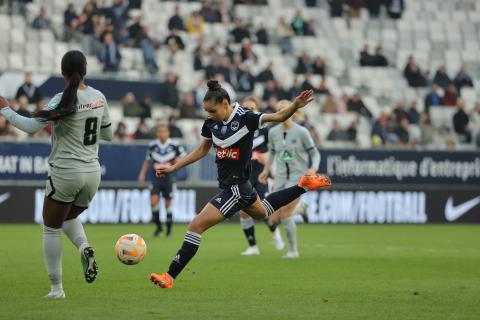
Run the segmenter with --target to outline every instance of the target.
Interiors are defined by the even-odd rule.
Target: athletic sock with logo
[[[299,197],[307,191],[305,189],[297,185],[291,187],[274,192],[269,194],[266,198],[261,201],[266,210],[268,216],[272,215],[275,211],[291,202]]]
[[[254,226],[254,220],[250,217],[248,218],[240,218],[240,223],[249,244],[249,246],[253,246],[256,245],[255,231]]]
[[[182,246],[171,263],[169,267],[168,274],[174,279],[181,273],[184,268],[188,263],[194,256],[199,248],[201,239],[201,235],[191,231],[187,231]]]

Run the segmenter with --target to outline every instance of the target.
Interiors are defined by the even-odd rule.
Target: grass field
[[[273,248],[265,226],[258,225],[257,234],[262,254],[257,257],[242,257],[238,254],[246,247],[239,225],[225,224],[212,229],[204,235],[199,252],[176,282],[173,290],[160,290],[148,281],[148,273],[164,271],[181,243],[186,226],[177,224],[173,238],[151,238],[152,226],[126,225],[90,225],[85,227],[90,241],[96,248],[101,273],[95,283],[89,285],[83,280],[78,253],[64,236],[64,287],[68,298],[60,301],[45,301],[42,297],[50,290],[42,256],[41,226],[27,225],[1,225],[0,296],[0,319],[268,319],[480,319],[480,226],[385,226],[313,225],[299,226],[300,259],[291,261],[280,260],[281,253]],[[121,265],[114,256],[113,245],[119,235],[133,232],[143,235],[148,245],[148,254],[141,264],[134,266]]]

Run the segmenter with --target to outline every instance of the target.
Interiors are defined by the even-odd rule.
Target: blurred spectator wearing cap
[[[28,103],[35,104],[39,103],[42,100],[43,96],[39,88],[33,84],[32,79],[32,73],[27,71],[24,75],[24,82],[17,90],[15,97],[15,99],[19,99],[20,96],[26,96],[28,100]]]

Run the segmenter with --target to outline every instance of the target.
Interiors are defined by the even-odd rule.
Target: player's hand
[[[258,177],[258,181],[263,184],[267,184],[268,174],[268,172],[264,171],[262,171]]]
[[[167,174],[175,171],[175,167],[170,165],[165,165],[163,166],[161,165],[156,168],[155,173],[156,177],[160,177],[165,175]]]
[[[293,103],[296,107],[296,109],[305,107],[306,105],[312,101],[313,101],[313,97],[314,91],[312,90],[307,90],[302,92],[294,99]]]
[[[145,174],[139,174],[138,179],[139,182],[144,182],[145,180]]]
[[[9,106],[9,103],[7,99],[2,96],[0,96],[0,109],[1,109],[5,108]]]
[[[304,174],[304,175],[313,176],[317,174],[317,172],[313,169],[311,168],[307,170]]]

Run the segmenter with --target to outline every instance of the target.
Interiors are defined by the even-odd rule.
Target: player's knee
[[[193,219],[191,223],[189,224],[188,229],[190,231],[194,232],[198,234],[202,234],[205,230],[205,229],[202,225],[197,219]]]

